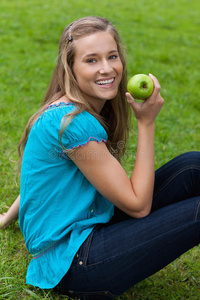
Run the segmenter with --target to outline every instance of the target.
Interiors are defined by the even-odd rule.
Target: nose
[[[113,70],[111,65],[107,59],[106,59],[102,61],[100,66],[99,73],[102,74],[108,74],[112,72],[112,70]]]

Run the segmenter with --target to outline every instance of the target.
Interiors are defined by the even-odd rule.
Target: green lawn
[[[200,113],[200,20],[199,16],[200,6],[199,0],[188,1],[184,0],[153,1],[141,0],[127,1],[115,0],[111,1],[61,0],[1,0],[0,5],[0,193],[1,197],[0,206],[0,212],[5,211],[19,193],[19,181],[16,174],[16,165],[13,161],[17,160],[17,146],[24,128],[29,118],[39,107],[49,83],[57,54],[58,42],[62,31],[67,24],[75,19],[89,15],[96,15],[105,17],[113,21],[120,33],[123,41],[127,48],[128,58],[128,71],[129,77],[136,73],[152,73],[158,78],[162,87],[161,93],[166,101],[163,109],[156,122],[155,150],[156,156],[156,168],[160,166],[178,154],[192,150],[200,150],[199,141],[200,125],[199,121]],[[200,248],[196,247],[170,265],[153,276],[138,284],[120,298],[121,300],[130,299],[170,300],[177,299],[200,299]],[[0,231],[0,299],[62,299],[52,291],[44,291],[25,285],[25,277],[27,266],[31,258],[25,247],[22,235],[16,222],[6,229]],[[136,148],[134,133],[130,138],[128,151],[133,158]],[[128,163],[132,162],[129,156]],[[129,172],[130,167],[126,166]]]

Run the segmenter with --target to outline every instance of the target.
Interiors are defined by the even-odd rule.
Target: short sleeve
[[[94,116],[89,113],[85,111],[84,111],[79,114],[75,116],[71,122],[67,127],[64,132],[62,138],[62,144],[66,150],[71,150],[78,147],[83,146],[89,142],[90,141],[104,142],[106,143],[108,137],[106,132],[102,125],[99,122]]]

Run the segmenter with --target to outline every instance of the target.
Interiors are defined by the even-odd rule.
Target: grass
[[[36,0],[1,0],[0,9],[0,105],[0,189],[1,198],[0,207],[2,213],[11,204],[19,192],[19,183],[15,172],[16,166],[11,160],[17,160],[17,146],[24,128],[29,118],[39,107],[51,77],[57,54],[58,42],[62,31],[67,24],[77,18],[89,15],[103,16],[114,22],[120,33],[128,53],[128,71],[129,77],[136,73],[153,73],[159,80],[162,87],[161,93],[166,101],[165,105],[156,122],[155,148],[156,158],[156,168],[160,166],[178,154],[192,150],[199,150],[200,80],[199,72],[200,68],[200,59],[199,50],[200,36],[199,29],[200,23],[199,14],[200,4],[199,0],[189,1],[185,0],[151,1],[144,0],[126,1],[116,0],[110,1],[62,0],[58,1]],[[200,299],[200,281],[199,262],[200,248],[196,247],[156,274],[140,283],[123,295],[120,299],[148,299],[152,300],[193,299]],[[0,231],[0,299],[64,299],[51,291],[44,291],[25,285],[25,276],[27,267],[31,258],[25,247],[22,235],[16,222],[6,229]],[[136,150],[135,136],[131,135],[128,149],[133,157]]]

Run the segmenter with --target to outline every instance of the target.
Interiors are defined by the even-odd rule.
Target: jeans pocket
[[[113,294],[108,291],[104,291],[90,292],[79,292],[70,290],[68,295],[72,298],[74,299],[87,300],[104,300],[115,299],[119,296]]]
[[[94,229],[89,235],[87,238],[81,246],[76,254],[71,267],[72,268],[78,265],[81,266],[86,266],[88,258],[88,257],[90,250],[92,240],[94,233]]]

